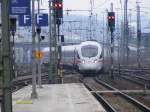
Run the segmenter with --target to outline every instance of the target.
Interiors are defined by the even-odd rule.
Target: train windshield
[[[98,47],[96,46],[90,45],[86,45],[88,46],[83,46],[81,49],[82,56],[85,57],[89,57],[89,58],[97,56],[98,52]]]

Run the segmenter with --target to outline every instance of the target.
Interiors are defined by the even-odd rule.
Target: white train
[[[90,72],[93,73],[97,73],[103,69],[103,57],[102,48],[100,44],[96,41],[87,41],[83,42],[79,43],[81,44],[75,45],[62,46],[62,58],[61,63],[62,63],[64,68],[69,69],[75,69],[75,68],[82,73],[86,73]],[[45,48],[43,51],[45,55],[45,60],[44,58],[43,63],[48,62],[49,48]],[[47,53],[47,57],[46,55]]]
[[[103,69],[103,57],[102,48],[100,44],[96,41],[84,41],[86,42],[82,42],[76,49],[77,53],[76,60],[77,67],[79,71],[83,73],[86,72],[92,72],[97,73]]]

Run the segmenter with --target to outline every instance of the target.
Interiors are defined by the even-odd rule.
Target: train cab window
[[[81,49],[82,56],[85,57],[89,57],[89,58],[97,56],[98,52],[98,47],[93,45],[86,45],[88,46],[83,46]]]

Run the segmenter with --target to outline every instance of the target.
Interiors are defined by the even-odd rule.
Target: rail
[[[150,108],[144,105],[135,99],[126,94],[119,90],[115,88],[110,85],[109,85],[103,81],[98,78],[94,79],[100,84],[101,84],[107,88],[110,88],[118,92],[118,94],[119,94],[127,100],[142,110],[142,111],[146,112],[150,112]]]
[[[106,110],[106,111],[111,112],[118,112],[104,99],[99,93],[93,92],[92,92],[93,96],[101,103]],[[84,84],[89,91],[94,91],[93,89],[86,84],[84,82]]]

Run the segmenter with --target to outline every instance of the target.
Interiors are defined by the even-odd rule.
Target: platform
[[[92,95],[85,87],[83,84],[79,83],[75,83],[71,84],[58,84],[48,85],[44,85],[43,88],[37,88],[38,95],[38,99],[34,100],[31,100],[30,98],[31,90],[31,86],[26,87],[14,93],[13,94],[13,112],[106,112],[104,108],[101,105]]]

